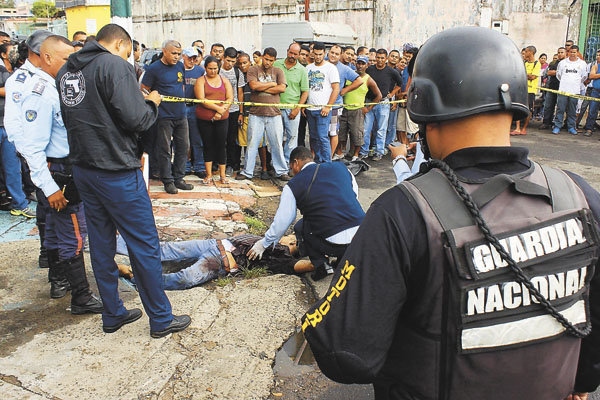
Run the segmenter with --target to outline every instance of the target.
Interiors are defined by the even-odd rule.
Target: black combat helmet
[[[514,120],[523,119],[530,113],[527,104],[527,77],[520,51],[508,37],[491,29],[476,27],[461,27],[446,30],[433,36],[425,42],[417,55],[411,84],[409,89],[407,109],[411,119],[420,124],[431,122],[444,121],[496,110],[512,110]]]

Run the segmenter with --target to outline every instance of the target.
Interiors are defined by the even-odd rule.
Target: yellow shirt
[[[535,75],[535,78],[531,80],[528,79],[528,93],[536,93],[540,74],[541,70],[541,63],[537,60],[533,62],[525,62],[526,71],[527,75]]]

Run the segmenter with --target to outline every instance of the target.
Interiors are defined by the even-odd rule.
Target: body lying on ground
[[[190,266],[174,273],[163,273],[164,290],[182,290],[197,286],[227,274],[236,272],[241,269],[266,268],[269,272],[279,274],[298,274],[311,271],[314,269],[310,261],[299,259],[294,235],[284,236],[279,243],[268,248],[261,259],[251,260],[246,256],[248,252],[256,242],[262,238],[260,235],[243,234],[220,240],[213,239],[172,242],[160,242],[160,249],[161,261],[180,261],[196,259]],[[118,235],[117,240],[117,254],[128,255],[128,250],[124,240]],[[119,265],[120,274],[130,278],[134,284],[135,279],[127,265]]]

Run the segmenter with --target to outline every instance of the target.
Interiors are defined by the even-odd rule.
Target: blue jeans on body
[[[284,154],[286,163],[289,167],[289,158],[292,150],[296,148],[298,143],[298,133],[300,121],[301,114],[299,113],[294,119],[290,119],[289,116],[292,110],[293,109],[281,109],[281,113],[284,133],[283,137],[284,145]]]
[[[194,263],[186,268],[174,273],[163,274],[163,282],[165,290],[184,290],[207,282],[227,273],[224,268],[220,252],[218,248],[216,239],[208,240],[194,240],[179,242],[160,242],[160,253],[161,261],[182,261],[188,259],[197,259]],[[123,239],[120,235],[117,239],[117,254],[128,255],[127,247]]]
[[[272,158],[272,163],[275,171],[278,176],[288,173],[288,169],[285,161],[282,144],[283,132],[283,125],[281,116],[259,116],[250,114],[248,122],[248,137],[247,150],[244,170],[240,173],[249,178],[253,178],[257,154],[264,133],[266,133],[268,143],[270,147]]]
[[[399,104],[396,104],[396,108],[393,112],[391,109],[389,114],[387,130],[385,144],[384,148],[387,149],[390,144],[396,139],[396,128],[399,109]]]
[[[390,108],[390,104],[378,104],[370,111],[365,115],[364,128],[365,135],[364,138],[364,143],[360,150],[360,155],[368,156],[370,144],[370,133],[374,124],[377,128],[376,141],[376,147],[375,152],[380,155],[384,155],[384,148],[386,137]]]
[[[202,139],[200,133],[198,129],[197,121],[195,113],[188,113],[187,117],[189,132],[189,139],[191,151],[191,161],[188,160],[186,164],[186,171],[192,170],[197,173],[200,172],[205,172],[206,170],[204,163],[203,148],[203,144]]]
[[[162,267],[160,257],[160,245],[148,192],[140,169],[120,171],[109,171],[85,168],[73,165],[73,176],[84,206],[90,244],[90,256],[95,277],[104,306],[102,317],[104,325],[111,326],[121,322],[128,314],[118,293],[118,270],[114,259],[116,251],[116,235],[117,229],[125,240],[133,272],[136,277],[139,294],[146,313],[150,320],[150,327],[152,331],[164,330],[172,321],[171,305],[164,291],[162,277]]]
[[[592,130],[595,124],[597,118],[598,112],[600,106],[600,102],[596,101],[590,101],[588,115],[585,126],[585,130]],[[591,93],[591,97],[598,98],[600,99],[600,89],[593,88]]]
[[[22,186],[21,163],[17,155],[15,147],[13,143],[9,141],[4,127],[0,127],[0,155],[5,178],[5,184],[12,198],[11,204],[11,208],[20,210],[25,208],[29,205]]]
[[[318,163],[327,162],[331,161],[331,146],[329,136],[329,127],[331,119],[331,112],[325,117],[321,116],[321,110],[306,110],[306,115],[310,138],[310,146],[316,155],[314,161]]]
[[[557,103],[557,107],[556,114],[554,120],[554,129],[561,129],[563,125],[565,111],[567,116],[567,125],[568,129],[576,129],[576,110],[578,99],[562,95],[558,95]]]

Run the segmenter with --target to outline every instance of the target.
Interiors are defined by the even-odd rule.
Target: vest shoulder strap
[[[436,169],[432,169],[431,171],[409,181],[400,183],[400,185],[412,185],[418,189],[432,209],[441,225],[445,231],[461,227],[470,226],[474,224],[473,218],[452,185],[442,173]]]
[[[556,212],[570,209],[579,208],[579,203],[575,192],[574,183],[563,171],[546,165],[540,165],[545,175],[549,187],[553,211]]]
[[[545,197],[550,201],[555,212],[580,208],[580,204],[573,181],[562,171],[548,166],[541,166],[548,185],[548,189],[535,183],[508,175],[502,174],[498,175],[479,187],[471,194],[474,201],[480,209],[510,186],[516,191],[523,194]],[[473,225],[474,221],[469,211],[458,194],[444,175],[439,170],[433,169],[427,173],[416,177],[402,184],[410,184],[416,187],[423,196],[434,212],[444,231]]]

